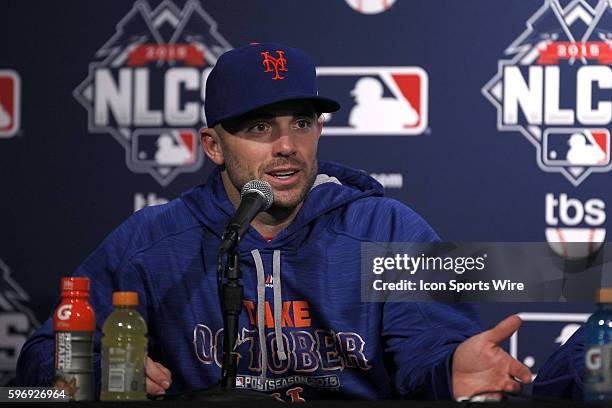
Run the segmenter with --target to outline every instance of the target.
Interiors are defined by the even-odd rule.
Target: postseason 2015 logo
[[[502,131],[519,131],[536,147],[538,165],[545,172],[560,172],[576,187],[592,173],[610,171],[612,164],[610,156],[610,125],[612,121],[612,66],[612,5],[609,0],[588,1],[584,0],[572,0],[563,7],[558,0],[545,0],[543,5],[527,22],[527,28],[504,52],[512,58],[499,61],[498,73],[483,87],[483,93],[498,110],[498,129]]]
[[[89,76],[74,90],[74,96],[88,110],[89,132],[109,133],[124,147],[126,164],[130,170],[139,173],[149,173],[163,186],[168,185],[178,174],[199,170],[204,158],[198,147],[198,129],[202,123],[205,80],[220,55],[232,47],[218,32],[216,23],[195,0],[188,1],[182,10],[170,1],[164,0],[152,11],[146,1],[137,1],[131,10],[116,26],[116,32],[95,54],[99,59],[89,65]]]

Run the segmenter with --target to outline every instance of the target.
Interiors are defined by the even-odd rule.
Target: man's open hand
[[[171,372],[165,367],[162,364],[155,362],[147,356],[145,365],[146,377],[146,390],[149,395],[160,395],[165,394],[165,390],[170,387],[172,380]]]
[[[469,338],[458,346],[453,356],[452,371],[453,394],[455,398],[468,397],[484,391],[497,391],[518,392],[521,385],[516,379],[523,383],[531,383],[531,373],[528,367],[513,358],[498,345],[511,336],[520,326],[522,322],[518,316],[513,315],[500,322],[494,328]]]

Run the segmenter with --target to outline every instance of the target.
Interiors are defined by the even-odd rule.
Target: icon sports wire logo
[[[0,138],[7,138],[15,136],[19,130],[20,124],[21,98],[21,83],[19,74],[13,70],[0,70]]]
[[[584,0],[572,0],[563,8],[558,0],[545,0],[543,5],[527,22],[527,28],[504,52],[513,58],[499,61],[498,72],[482,89],[484,96],[497,108],[498,114],[497,126],[500,131],[519,131],[536,147],[538,165],[544,172],[560,172],[576,187],[592,173],[610,171],[612,164],[610,156],[610,125],[612,121],[612,103],[605,96],[612,87],[612,5],[609,0],[599,0],[594,8]]]
[[[333,96],[346,109],[332,114],[326,114],[326,123],[323,129],[324,135],[420,135],[428,128],[428,74],[420,67],[317,67],[317,75],[321,94]]]
[[[195,0],[188,1],[182,10],[168,0],[164,0],[152,11],[146,1],[137,1],[125,17],[116,25],[116,32],[96,53],[97,60],[90,64],[88,77],[74,90],[74,97],[88,110],[89,132],[110,134],[124,147],[126,164],[132,172],[149,174],[165,187],[180,173],[197,171],[205,160],[198,147],[198,129],[202,122],[206,78],[220,55],[232,47],[218,32],[216,23]]]

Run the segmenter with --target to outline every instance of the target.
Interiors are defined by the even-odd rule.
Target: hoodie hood
[[[363,171],[344,166],[333,162],[318,161],[318,176],[313,187],[307,195],[303,205],[293,222],[270,242],[266,241],[253,227],[249,227],[241,241],[241,251],[249,251],[255,248],[277,248],[287,245],[303,227],[312,222],[322,215],[362,198],[372,196],[383,196],[383,186]],[[183,193],[181,197],[192,214],[208,229],[220,239],[227,224],[236,211],[228,197],[221,179],[220,169],[218,166],[211,174],[206,183]]]

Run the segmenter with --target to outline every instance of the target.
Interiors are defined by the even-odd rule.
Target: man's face
[[[291,101],[271,105],[234,119],[229,120],[216,127],[223,154],[223,159],[228,176],[235,188],[239,191],[248,181],[256,179],[269,181],[274,193],[274,207],[287,208],[294,208],[302,202],[315,181],[317,170],[316,154],[318,141],[322,130],[322,122],[318,117],[311,103],[307,101]]]

